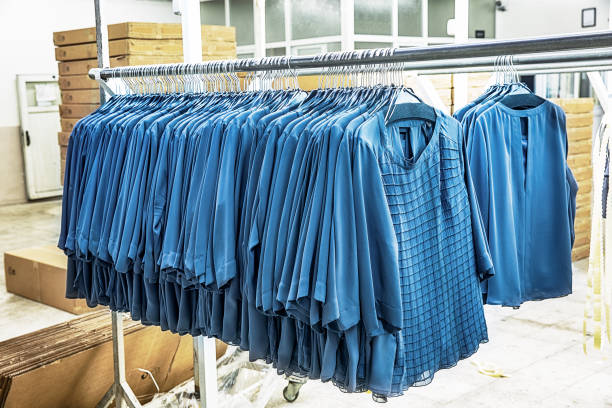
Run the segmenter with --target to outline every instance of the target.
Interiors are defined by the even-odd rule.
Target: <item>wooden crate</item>
[[[123,39],[127,38],[140,39],[182,39],[182,29],[181,24],[171,23],[124,22],[126,23],[112,24],[108,26],[108,36],[109,40]],[[95,27],[81,29],[57,32],[53,33],[53,41],[56,46],[62,46],[96,42]],[[220,41],[235,42],[236,38],[235,27],[211,25],[202,25],[202,38],[203,42],[214,41]]]
[[[93,89],[89,90],[68,90],[62,92],[62,104],[99,104],[100,100],[100,91],[97,89]]]
[[[71,132],[73,129],[75,125],[80,118],[61,118],[61,128],[63,132]]]
[[[587,127],[592,127],[593,123],[593,115],[592,111],[587,113],[574,113],[566,114],[566,126],[569,128]]]
[[[154,40],[132,39],[109,40],[109,56],[132,55],[178,56],[183,55],[182,44],[182,40]],[[61,61],[83,60],[96,58],[97,54],[96,43],[88,43],[57,47],[55,51],[56,60]],[[203,55],[219,55],[231,57],[236,56],[236,43],[232,42],[222,42],[207,42],[202,45]]]
[[[70,132],[58,132],[58,144],[61,146],[68,146],[69,139],[70,135]]]
[[[97,109],[98,105],[96,104],[69,104],[65,105],[59,105],[60,116],[63,118],[81,118],[89,114]]]
[[[94,80],[90,79],[88,75],[84,74],[85,75],[78,75],[60,76],[59,79],[60,90],[85,89],[94,89],[99,87],[99,84]]]

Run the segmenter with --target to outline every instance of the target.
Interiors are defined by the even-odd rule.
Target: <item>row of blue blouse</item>
[[[67,151],[60,246],[68,256],[67,297],[85,298],[90,306],[101,304],[131,314],[131,318],[182,334],[213,336],[249,351],[250,358],[272,362],[280,372],[331,381],[344,391],[370,391],[383,396],[399,395],[410,386],[429,384],[437,370],[452,366],[475,351],[487,338],[480,284],[494,274],[484,226],[466,159],[463,133],[458,121],[435,109],[435,121],[401,118],[390,123],[385,117],[397,91],[389,86],[364,89],[262,92],[116,96],[75,125]]]

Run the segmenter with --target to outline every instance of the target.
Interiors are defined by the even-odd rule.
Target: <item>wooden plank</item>
[[[592,138],[592,127],[580,127],[578,128],[567,128],[567,134],[569,143],[580,142],[578,141],[591,140]]]
[[[67,61],[58,63],[58,71],[60,76],[65,75],[80,75],[87,74],[90,69],[98,67],[97,59],[92,59],[76,61]],[[111,65],[112,67],[112,60]]]
[[[591,214],[591,210],[590,206],[584,206],[580,208],[577,208],[576,213],[576,220],[588,220],[590,224]]]
[[[68,146],[69,139],[70,135],[70,132],[58,132],[58,144],[61,146]]]
[[[88,75],[84,74],[85,75],[77,75],[61,76],[60,74],[59,80],[60,90],[80,89],[95,89],[99,88],[99,84],[94,80],[90,79]]]
[[[577,113],[585,113],[593,111],[594,103],[594,98],[567,98],[563,99],[555,98],[551,98],[550,101],[560,106],[564,110],[566,114]]]
[[[586,258],[589,256],[590,246],[589,244],[586,244],[580,247],[574,247],[573,251],[572,252],[572,261],[575,261]]]
[[[128,55],[161,55],[178,56],[182,55],[182,40],[149,40],[128,39],[116,40],[109,41],[109,56]]]
[[[73,129],[79,119],[77,118],[62,118],[60,119],[62,131],[65,132],[72,132]]]
[[[574,168],[570,168],[576,180],[580,180],[591,179],[592,177],[592,167],[590,166],[586,166],[584,167]]]
[[[579,247],[587,245],[589,245],[590,241],[590,233],[584,232],[579,235],[577,234],[575,238],[574,245],[574,247]]]
[[[152,23],[128,22],[126,23],[114,24],[108,26],[109,40],[128,38],[137,39],[173,39],[182,40],[182,28],[181,24],[171,23]],[[224,41],[235,42],[236,38],[235,27],[214,25],[202,25],[201,29],[203,42],[212,41]]]
[[[60,47],[55,48],[55,57],[57,61],[82,60],[89,59],[93,59],[97,57],[97,51],[95,43],[87,43],[85,44],[81,44],[71,45]]]
[[[173,23],[126,22],[122,23],[108,25],[108,36],[109,40],[129,38],[140,39],[182,39],[182,29],[181,24]],[[57,32],[53,34],[54,45],[58,46],[62,46],[86,43],[95,43],[96,40],[95,27]],[[236,41],[235,27],[217,26],[219,25],[202,25],[202,37],[203,41]]]
[[[584,153],[580,154],[571,155],[567,158],[567,162],[570,167],[570,168],[579,167],[586,167],[591,165],[591,154],[589,153]]]
[[[87,115],[96,110],[99,105],[95,104],[71,104],[63,105],[63,104],[59,106],[60,116],[63,118],[81,118]]]
[[[172,39],[162,40],[123,39],[109,41],[109,56],[113,57],[123,55],[149,55],[178,56],[182,55],[182,40],[176,40]],[[55,52],[56,60],[61,61],[94,59],[97,55],[96,43],[87,43],[55,48]],[[207,42],[202,45],[203,55],[215,55],[232,56],[236,54],[236,42]]]
[[[53,33],[53,39],[54,45],[58,46],[62,46],[76,44],[96,42],[96,36],[95,27],[91,27],[87,28],[73,30],[61,31]]]
[[[567,128],[575,128],[580,127],[591,126],[592,128],[593,122],[593,115],[592,111],[587,113],[570,113],[566,114],[566,124]]]
[[[576,199],[576,203],[577,209],[585,207],[587,207],[591,208],[591,195],[589,194],[579,194]]]
[[[586,153],[591,154],[592,148],[592,144],[590,139],[585,139],[585,140],[574,142],[568,144],[568,156],[576,155],[577,154]]]
[[[63,91],[61,97],[62,95],[62,104],[99,104],[100,100],[100,91],[96,89],[90,90],[77,90]]]

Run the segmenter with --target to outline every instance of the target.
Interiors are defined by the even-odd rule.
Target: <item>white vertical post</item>
[[[255,55],[256,58],[264,58],[266,55],[266,48],[265,25],[265,0],[253,0],[254,24]]]
[[[200,6],[199,0],[181,0],[181,15],[184,63],[196,63],[202,61],[202,40],[201,29]]]
[[[199,387],[200,395],[200,407],[205,408],[216,408],[217,400],[216,363],[215,340],[201,336],[196,336],[193,341],[194,349],[194,379],[199,382],[195,387]],[[196,63],[202,61],[202,40],[201,27],[200,4],[199,0],[181,0],[181,15],[184,63]]]
[[[391,15],[392,21],[391,20],[392,36],[392,48],[399,48],[399,20],[398,22],[399,16],[399,0],[392,0],[392,11]]]
[[[608,91],[608,100],[607,104],[609,107],[612,103],[612,71],[608,71],[606,77],[606,84]],[[610,1],[609,8],[609,28],[612,29],[612,1]]]
[[[96,35],[97,51],[98,67],[103,68],[110,67],[108,36],[108,32],[106,23],[104,17],[102,4],[103,0],[94,0],[95,17],[96,27]],[[103,87],[100,87],[100,104],[105,104],[106,96]]]
[[[350,51],[354,50],[354,0],[341,0],[341,51]]]
[[[289,57],[292,53],[292,49],[291,45],[292,39],[292,0],[284,0],[284,16],[285,38],[285,54]]]
[[[114,376],[115,400],[116,408],[121,408],[125,407],[125,402],[121,386],[125,381],[125,361],[124,352],[123,319],[119,312],[113,311],[111,315],[112,321],[113,354],[114,360]]]
[[[428,43],[428,0],[421,0],[421,25],[422,29],[423,45],[427,45]]]
[[[468,29],[469,7],[469,0],[455,0],[455,43],[462,43],[468,41]],[[455,108],[458,109],[467,104],[468,92],[468,81],[467,74],[454,74],[453,82],[454,94],[453,103]]]
[[[209,338],[202,336],[196,336],[194,340],[196,354],[194,364],[197,364],[199,370],[198,374],[199,380],[200,402],[200,407],[205,408],[213,408],[217,406],[217,387],[216,364],[216,354],[215,339]]]
[[[230,26],[230,0],[224,0],[224,20],[225,26]]]

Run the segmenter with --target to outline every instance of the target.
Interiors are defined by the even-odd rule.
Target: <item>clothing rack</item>
[[[337,67],[400,64],[403,70],[443,72],[476,72],[491,69],[504,63],[519,71],[540,72],[595,71],[612,68],[612,30],[597,32],[511,40],[500,40],[459,44],[393,49],[363,50],[327,53],[313,56],[252,58],[239,60],[214,61],[188,64],[184,63],[114,68],[94,68],[89,71],[90,78],[97,80],[104,90],[111,91],[105,81],[116,78],[145,77],[164,77],[184,75],[287,70],[291,72]],[[125,379],[121,318],[117,312],[113,312],[113,347],[115,367],[115,382],[99,406],[108,407],[114,395],[119,399],[118,404],[126,403],[134,408],[139,406]],[[203,395],[216,389],[215,367],[210,362],[210,352],[214,357],[214,348],[206,350],[208,364],[203,363],[204,352],[195,359],[196,387],[200,386]],[[298,381],[293,380],[285,390],[292,397],[296,397],[299,389]],[[600,99],[609,97],[593,84]],[[96,26],[101,26],[98,16],[98,0],[96,0]],[[201,402],[201,406],[213,407],[214,403]],[[102,34],[98,33],[98,44],[103,43]],[[100,67],[109,65],[100,58]],[[99,56],[104,53],[99,44]],[[512,55],[505,59],[501,57]]]
[[[521,66],[526,65],[533,69],[539,64],[550,64],[559,65],[567,63],[605,61],[612,64],[612,31],[603,31],[595,33],[540,37],[517,40],[504,40],[424,47],[363,50],[343,52],[333,52],[311,56],[254,58],[237,60],[224,60],[190,64],[181,63],[132,67],[106,68],[95,68],[90,70],[89,75],[92,79],[107,80],[113,78],[160,76],[230,72],[241,72],[287,70],[299,70],[347,66],[400,63],[404,64],[403,68],[411,70],[473,68],[486,66],[491,67],[499,63],[499,56],[512,55],[507,62]]]

